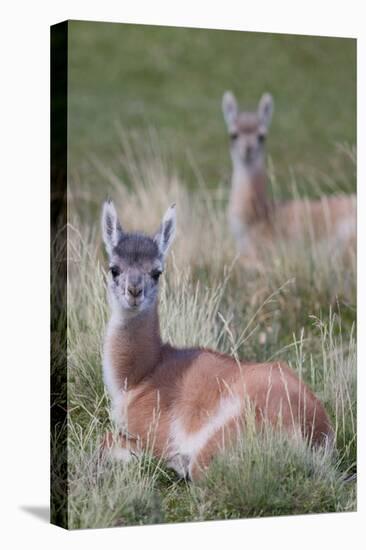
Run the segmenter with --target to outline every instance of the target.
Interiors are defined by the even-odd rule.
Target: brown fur
[[[253,228],[259,223],[265,222],[271,225],[273,218],[274,206],[267,196],[266,191],[266,179],[264,173],[258,172],[253,174],[249,181],[241,182],[233,181],[233,186],[231,191],[229,209],[229,215],[239,219],[248,227]]]
[[[239,219],[244,227],[245,245],[239,249],[248,258],[258,258],[261,252],[266,250],[278,241],[299,241],[299,243],[318,243],[327,241],[330,247],[330,251],[335,250],[345,253],[352,253],[356,246],[356,195],[325,196],[317,200],[307,199],[286,201],[274,203],[268,200],[265,189],[265,176],[258,175],[250,185],[232,190],[229,209],[229,217]]]

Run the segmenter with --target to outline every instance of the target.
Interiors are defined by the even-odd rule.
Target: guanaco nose
[[[127,289],[129,295],[130,295],[134,298],[136,298],[140,296],[142,294],[143,290],[141,286],[131,285],[129,285]]]
[[[250,160],[252,158],[254,151],[254,147],[252,145],[248,145],[246,148],[246,150],[245,154],[246,160]]]

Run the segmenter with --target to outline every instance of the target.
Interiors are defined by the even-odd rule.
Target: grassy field
[[[356,470],[356,263],[338,254],[329,255],[328,246],[277,246],[260,274],[238,260],[225,220],[230,163],[220,104],[223,90],[232,88],[244,105],[254,106],[264,89],[274,94],[276,110],[269,142],[270,183],[274,196],[311,195],[355,190],[355,43],[347,40],[170,29],[71,22],[69,36],[69,276],[68,281],[69,525],[74,528],[354,510],[356,506],[356,483],[343,480]],[[104,432],[111,427],[108,398],[103,387],[101,364],[102,339],[108,314],[105,293],[105,258],[101,244],[99,216],[102,200],[107,196],[113,197],[125,228],[154,232],[169,203],[177,202],[178,233],[162,284],[160,303],[161,326],[164,338],[177,345],[204,345],[250,360],[262,361],[276,358],[288,361],[322,398],[337,430],[337,452],[311,450],[302,441],[290,442],[267,429],[260,437],[249,429],[242,441],[214,463],[206,478],[194,485],[178,480],[172,471],[148,454],[126,467],[98,458],[98,445]]]
[[[120,126],[126,131],[157,129],[160,141],[173,156],[175,167],[185,182],[195,187],[195,169],[202,173],[206,186],[213,187],[229,180],[230,168],[225,129],[221,111],[221,99],[225,90],[232,89],[243,107],[255,108],[262,93],[268,91],[274,96],[275,112],[269,140],[269,152],[281,182],[280,189],[285,193],[289,186],[289,173],[295,171],[307,191],[306,182],[312,178],[323,181],[330,177],[343,184],[354,176],[342,157],[333,154],[336,144],[356,144],[356,41],[329,38],[197,30],[114,24],[71,22],[69,36],[69,109],[70,169],[83,173],[95,183],[89,157],[95,154],[116,170],[121,169],[116,127]]]

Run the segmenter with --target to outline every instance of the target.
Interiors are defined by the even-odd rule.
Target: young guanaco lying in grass
[[[127,461],[145,450],[162,459],[182,477],[196,480],[209,465],[212,459],[228,445],[234,443],[244,430],[247,403],[253,407],[258,430],[265,421],[274,427],[291,433],[299,432],[313,444],[323,444],[333,439],[333,431],[323,405],[311,391],[286,364],[278,362],[262,363],[237,362],[234,358],[210,349],[200,348],[179,349],[168,343],[162,342],[159,325],[158,302],[159,279],[163,273],[167,253],[174,239],[176,223],[176,212],[174,204],[167,210],[159,230],[153,237],[138,233],[128,233],[121,227],[113,202],[105,202],[103,209],[102,222],[103,236],[109,260],[108,293],[111,314],[106,333],[103,359],[104,381],[111,397],[113,416],[119,430],[118,438],[111,433],[106,433],[102,447],[103,453],[109,453],[115,458]]]
[[[240,112],[236,99],[232,93],[228,91],[223,95],[222,108],[230,140],[230,152],[233,166],[228,214],[230,228],[236,242],[238,252],[250,258],[255,258],[262,248],[266,249],[277,241],[308,239],[318,242],[326,240],[336,249],[346,250],[355,245],[356,233],[356,195],[343,195],[323,196],[318,200],[304,199],[273,202],[267,192],[267,176],[265,152],[265,143],[273,112],[273,100],[270,94],[264,94],[261,98],[256,111]]]

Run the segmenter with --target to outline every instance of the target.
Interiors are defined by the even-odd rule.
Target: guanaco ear
[[[176,212],[175,203],[169,207],[164,216],[159,230],[157,234],[155,235],[154,240],[157,243],[159,250],[165,260],[168,251],[174,239],[176,230]]]
[[[118,243],[123,233],[121,226],[119,222],[116,210],[114,204],[110,199],[104,203],[103,207],[102,216],[102,230],[103,238],[106,248],[108,254],[111,255],[113,249]]]
[[[273,112],[273,97],[268,93],[264,93],[261,98],[258,105],[258,116],[262,124],[268,129],[272,118]]]
[[[229,132],[232,130],[236,120],[238,113],[238,105],[235,97],[232,92],[226,91],[223,96],[222,103],[222,107],[224,118]]]

